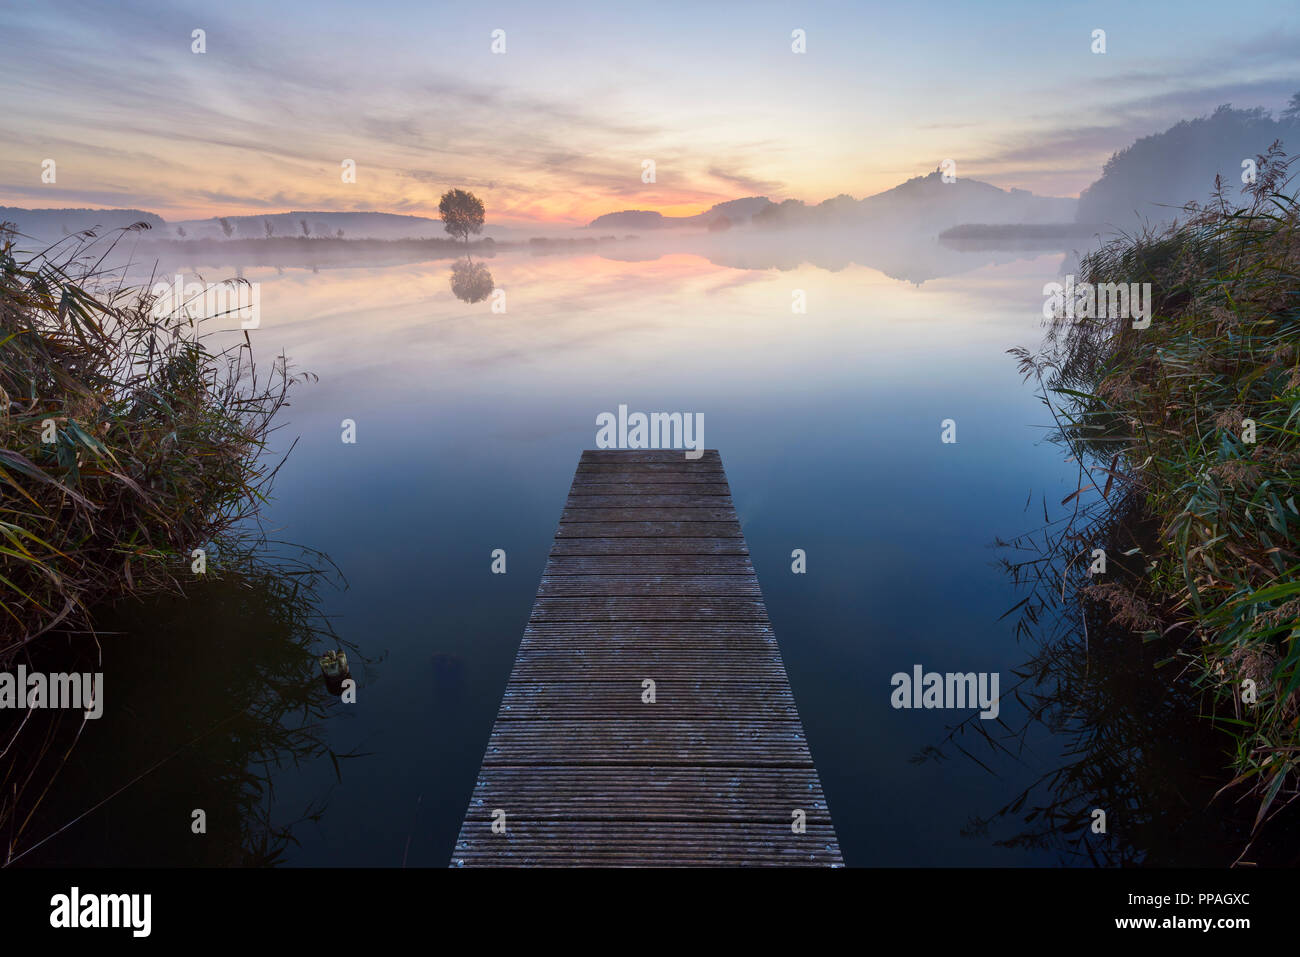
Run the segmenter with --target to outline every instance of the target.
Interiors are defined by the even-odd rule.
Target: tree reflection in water
[[[483,262],[474,262],[467,257],[464,261],[458,261],[453,264],[450,275],[450,284],[453,294],[459,299],[468,303],[477,303],[486,299],[494,291],[494,281],[492,275]]]

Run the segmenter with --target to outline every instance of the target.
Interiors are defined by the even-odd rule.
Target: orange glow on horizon
[[[580,200],[565,196],[547,196],[523,203],[510,204],[498,210],[498,219],[507,222],[522,221],[539,225],[570,226],[583,226],[604,214],[632,210],[655,211],[666,217],[687,217],[705,212],[714,205],[738,197],[720,197],[707,201],[691,198],[670,197],[668,202],[636,202],[623,197],[595,198]],[[493,209],[489,194],[483,197],[488,208],[487,225],[493,224]],[[436,205],[431,212],[414,214],[438,218]]]
[[[486,208],[485,225],[519,228],[538,227],[567,228],[582,227],[603,215],[625,211],[654,211],[666,217],[689,217],[704,213],[717,204],[741,198],[744,191],[722,194],[707,190],[657,190],[651,185],[644,196],[540,189],[533,193],[516,189],[502,195],[492,189],[451,181],[446,188],[463,188],[480,197]],[[169,223],[233,216],[275,215],[293,212],[372,212],[425,217],[435,221],[439,219],[438,203],[442,190],[397,196],[384,188],[368,191],[367,198],[340,203],[327,195],[291,201],[279,209],[227,201],[201,205],[184,201],[153,205],[130,201],[126,196],[121,203],[40,203],[40,208],[77,208],[92,205],[102,208],[137,208],[160,215]],[[0,205],[31,206],[30,197],[8,196],[0,189]]]

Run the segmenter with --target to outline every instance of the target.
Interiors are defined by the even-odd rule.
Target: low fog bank
[[[929,228],[874,230],[847,227],[768,230],[747,226],[722,233],[693,230],[658,230],[645,235],[537,237],[525,242],[476,241],[468,245],[448,240],[409,240],[287,239],[212,241],[157,241],[147,232],[124,232],[103,266],[124,271],[133,284],[181,273],[228,279],[257,268],[314,271],[389,267],[423,262],[502,261],[518,258],[598,256],[618,262],[646,262],[677,255],[697,256],[720,267],[747,270],[793,270],[809,265],[835,272],[854,265],[872,268],[891,278],[916,284],[1048,253],[1063,253],[1069,261],[1095,245],[1094,238],[1064,235],[957,241],[938,238]],[[115,237],[105,235],[95,245],[95,259]]]

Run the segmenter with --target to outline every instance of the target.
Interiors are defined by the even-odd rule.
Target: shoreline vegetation
[[[258,810],[270,784],[265,770],[283,744],[299,756],[327,751],[316,724],[329,705],[314,683],[313,645],[341,643],[317,610],[317,588],[328,578],[343,582],[327,555],[267,538],[257,519],[283,459],[269,453],[274,420],[296,386],[314,377],[291,371],[283,354],[264,369],[254,360],[248,335],[221,350],[210,347],[204,323],[219,316],[193,315],[190,302],[165,309],[145,287],[131,287],[101,265],[124,236],[150,228],[144,223],[104,234],[82,233],[34,255],[17,252],[14,233],[0,226],[0,622],[0,669],[105,670],[114,689],[128,686],[137,670],[173,666],[103,627],[137,604],[170,601],[197,608],[217,593],[242,597],[222,604],[229,625],[241,635],[258,636],[259,655],[236,656],[253,676],[274,669],[274,687],[246,679],[228,721],[241,721],[247,732],[249,767],[230,761],[218,775],[233,788],[230,807],[239,807],[244,852],[229,847],[225,852],[243,861],[272,859],[289,835]],[[14,862],[87,816],[103,782],[54,790],[54,780],[66,771],[74,779],[105,755],[70,756],[88,728],[82,713],[23,707],[0,715],[0,866]],[[179,653],[225,660],[232,644],[225,639]],[[131,710],[114,708],[111,687],[105,693],[115,722],[129,721]],[[141,770],[106,763],[116,776]],[[286,726],[285,715],[297,711],[305,721]],[[168,634],[155,647],[174,647]],[[249,609],[241,622],[236,607]]]
[[[206,567],[247,547],[246,521],[256,515],[278,467],[265,457],[274,417],[287,403],[291,388],[313,377],[291,373],[282,354],[264,371],[254,360],[249,339],[214,353],[200,327],[209,317],[191,315],[188,305],[163,313],[148,290],[121,286],[115,275],[95,270],[130,227],[106,242],[90,235],[62,252],[47,251],[19,262],[12,234],[0,237],[0,480],[6,492],[0,518],[3,575],[0,579],[0,663],[52,628],[89,629],[89,607],[111,596],[156,590],[182,591],[196,549],[204,549]]]
[[[220,772],[234,786],[226,806],[238,809],[242,850],[226,848],[232,859],[274,862],[292,837],[287,828],[271,824],[267,767],[283,759],[331,755],[337,773],[341,756],[328,749],[317,726],[330,704],[313,682],[313,646],[343,644],[317,609],[318,587],[331,576],[340,584],[343,576],[323,553],[267,539],[259,513],[295,440],[278,460],[270,446],[276,418],[297,386],[316,377],[292,372],[283,353],[260,368],[247,332],[217,348],[208,322],[230,317],[232,310],[212,313],[202,290],[191,301],[168,301],[151,284],[126,285],[125,269],[104,266],[122,239],[153,228],[142,220],[104,233],[86,229],[33,254],[19,252],[13,224],[0,223],[0,538],[0,670],[22,664],[62,672],[73,662],[99,670],[104,662],[105,621],[131,620],[130,608],[172,602],[197,609],[219,592],[247,599],[223,604],[249,612],[234,629],[244,639],[260,632],[266,653],[238,656],[246,674],[239,708],[181,748],[188,749],[231,720],[243,720],[251,746]],[[0,832],[5,836],[0,865],[8,865],[43,846],[100,806],[76,807],[79,795],[51,791],[86,729],[87,715],[25,705],[0,717]],[[484,205],[469,192],[450,190],[440,208],[447,233],[460,239],[423,241],[466,262],[452,274],[452,290],[466,301],[478,302],[494,288],[487,268],[470,260],[470,236],[483,230]],[[393,247],[404,243],[268,235],[258,247],[311,248]],[[126,649],[116,642],[118,676],[163,662],[128,663],[149,641],[128,627]],[[224,662],[234,642],[220,639],[214,652]],[[191,249],[213,248],[201,238],[183,243]],[[229,239],[224,247],[242,248],[250,241]],[[492,240],[474,244],[491,255]]]
[[[139,242],[131,252],[138,259],[176,263],[202,263],[215,267],[225,266],[240,267],[263,260],[283,268],[351,267],[361,262],[368,266],[404,264],[414,262],[461,259],[468,254],[485,260],[504,252],[526,252],[533,255],[543,255],[579,249],[607,248],[616,242],[623,243],[638,238],[633,236],[617,237],[611,236],[495,241],[490,237],[468,242],[437,238],[421,239],[376,239],[327,236],[315,237],[280,237],[237,239],[189,239],[153,238]]]
[[[1255,802],[1245,856],[1262,831],[1300,797],[1300,324],[1300,207],[1279,145],[1260,158],[1245,208],[1228,200],[1222,182],[1210,204],[1186,206],[1180,222],[1103,242],[1078,262],[1083,283],[1150,283],[1155,313],[1148,328],[1133,328],[1126,317],[1051,321],[1041,350],[1012,349],[1026,378],[1035,378],[1081,478],[1043,558],[1006,566],[1038,590],[1023,602],[1018,636],[1044,626],[1051,609],[1081,637],[1083,658],[1058,645],[1033,668],[1041,679],[1064,659],[1073,671],[1055,678],[1076,687],[1123,671],[1125,662],[1160,668],[1167,694],[1151,713],[1188,699],[1225,742],[1219,803]],[[319,637],[339,641],[315,619],[314,589],[328,558],[269,559],[257,517],[281,463],[268,454],[274,420],[296,386],[314,377],[292,373],[283,354],[261,370],[246,335],[218,351],[188,307],[161,313],[146,286],[129,289],[101,265],[122,239],[151,229],[142,222],[98,237],[89,231],[21,260],[14,233],[0,226],[0,578],[0,669],[33,658],[52,666],[98,653],[100,612],[122,599],[174,602],[217,587],[260,596],[286,640],[282,677],[288,700],[311,701],[311,647]],[[483,205],[467,193],[443,213],[453,239],[352,239],[329,235],[238,239],[150,239],[132,252],[179,248],[202,255],[277,250],[321,263],[321,251],[418,251],[453,260],[452,291],[466,302],[481,302],[494,288],[481,260],[512,246],[538,252],[616,242],[616,236],[510,242],[468,239],[482,229]],[[55,834],[63,815],[38,810],[86,724],[68,715],[32,721],[0,733],[0,823],[7,861],[33,850],[33,821]],[[951,239],[1054,239],[1096,234],[1088,226],[975,224]],[[1069,827],[1096,796],[1093,776],[1079,771],[1078,806],[1051,818]],[[1149,748],[1135,717],[1119,767],[1131,768]],[[289,839],[268,824],[256,828],[266,858]],[[254,695],[246,707],[280,722],[280,705]],[[313,726],[294,742],[308,753],[322,754]],[[1043,705],[1075,715],[1088,709],[1085,694],[1063,711],[1059,701]],[[248,795],[262,795],[260,779],[243,779]],[[33,746],[13,747],[25,727]],[[203,574],[192,563],[198,548],[205,554]],[[67,647],[37,640],[56,633]]]
[[[1151,283],[1155,314],[1149,328],[1133,328],[1127,317],[1050,321],[1042,350],[1012,349],[1027,380],[1036,378],[1058,428],[1054,436],[1079,464],[1079,488],[1061,503],[1073,510],[1037,550],[1048,554],[1007,567],[1036,588],[1026,600],[1017,634],[1042,628],[1045,609],[1055,607],[1070,615],[1084,644],[1089,620],[1122,630],[1157,656],[1156,667],[1175,671],[1203,718],[1225,735],[1224,780],[1215,798],[1221,807],[1246,799],[1253,802],[1253,821],[1241,863],[1264,828],[1300,797],[1300,512],[1296,494],[1300,476],[1300,204],[1279,143],[1258,159],[1258,179],[1248,187],[1245,207],[1229,202],[1219,181],[1211,202],[1186,206],[1180,223],[1107,241],[1080,261],[1081,281]],[[1029,535],[1003,545],[1031,548]]]

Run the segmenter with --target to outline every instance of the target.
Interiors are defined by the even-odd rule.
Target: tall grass
[[[296,381],[281,355],[264,374],[254,362],[248,337],[228,350],[211,351],[203,325],[221,327],[221,317],[194,317],[186,307],[162,314],[148,292],[124,287],[102,264],[122,233],[102,240],[89,233],[28,258],[17,253],[13,233],[0,230],[0,545],[0,664],[50,629],[90,629],[89,607],[116,594],[181,588],[192,576],[189,559],[194,548],[209,550],[212,564],[247,533],[245,520],[256,513],[277,467],[264,456],[273,421]]]
[[[215,639],[195,641],[186,661],[228,662],[232,676],[218,696],[229,711],[215,730],[240,720],[244,747],[218,772],[237,808],[243,861],[275,861],[288,836],[257,809],[269,788],[268,762],[328,752],[314,722],[326,707],[323,692],[315,687],[313,644],[323,638],[331,648],[339,641],[316,611],[316,589],[329,558],[305,548],[298,557],[264,555],[267,542],[256,519],[280,463],[268,455],[274,419],[303,375],[291,375],[282,355],[263,371],[254,360],[249,338],[229,335],[230,317],[195,315],[190,303],[164,308],[146,291],[128,287],[105,265],[123,234],[149,228],[144,223],[100,237],[85,232],[32,256],[18,253],[15,233],[0,226],[0,668],[21,659],[40,670],[98,670],[102,656],[85,640],[135,598],[161,609],[169,602],[202,618],[180,630],[201,635],[204,623],[223,621]],[[104,782],[85,782],[57,794],[52,789],[87,726],[83,715],[25,711],[0,725],[0,866],[21,858],[95,809],[88,800]],[[205,550],[204,583],[192,568],[193,549]],[[96,758],[121,775],[110,755],[80,758],[73,769]],[[187,702],[202,694],[205,686],[180,689]],[[254,608],[232,624],[220,615]],[[246,654],[235,652],[241,639],[258,645]],[[154,771],[146,764],[126,785]],[[209,345],[219,336],[231,345],[219,349]],[[115,681],[130,682],[118,663]],[[145,700],[150,692],[138,689],[131,699]],[[285,717],[301,711],[298,726]]]
[[[1117,238],[1081,260],[1082,281],[1152,283],[1154,315],[1150,329],[1133,329],[1127,318],[1056,320],[1040,353],[1013,349],[1026,376],[1037,376],[1082,476],[1073,517],[1052,545],[1071,552],[1077,594],[1147,641],[1167,643],[1166,663],[1181,661],[1191,667],[1206,715],[1231,734],[1233,778],[1226,790],[1256,797],[1255,829],[1300,795],[1300,575],[1300,509],[1295,498],[1300,466],[1300,208],[1278,143],[1258,161],[1259,178],[1248,188],[1245,207],[1228,202],[1221,182],[1209,204],[1188,206],[1185,219],[1164,230]],[[1079,576],[1094,548],[1122,540],[1129,546],[1104,576]],[[1126,512],[1136,498],[1137,519]]]

